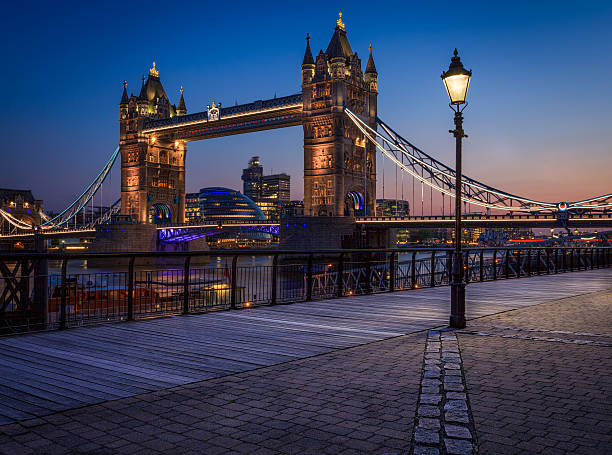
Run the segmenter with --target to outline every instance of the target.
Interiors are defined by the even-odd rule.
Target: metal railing
[[[358,250],[286,251],[253,250],[206,252],[110,253],[93,254],[83,253],[29,253],[0,254],[0,335],[36,330],[51,330],[114,321],[129,321],[144,318],[286,303],[448,285],[453,258],[451,249],[364,249]],[[464,250],[462,258],[466,283],[516,278],[608,267],[612,264],[612,247],[575,248],[489,248]],[[70,272],[69,266],[84,262],[91,268],[93,261],[101,265],[101,270]],[[59,270],[54,273],[49,268],[55,264]]]

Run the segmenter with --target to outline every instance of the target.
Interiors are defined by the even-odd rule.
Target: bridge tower
[[[344,105],[359,115],[371,128],[376,128],[377,102],[377,72],[373,61],[371,45],[365,75],[362,71],[360,57],[351,50],[341,12],[333,34],[325,53],[321,50],[315,60],[311,52],[309,35],[302,67],[303,118],[304,142],[304,193],[305,215],[316,216],[338,216],[364,214],[367,207],[367,215],[374,215],[376,195],[376,149],[352,123],[343,112]]]
[[[154,62],[147,79],[143,76],[141,90],[139,96],[132,95],[128,97],[125,81],[120,107],[121,196],[121,210],[123,215],[131,215],[134,220],[141,223],[184,222],[185,200],[185,169],[186,145],[184,141],[175,141],[167,137],[158,139],[154,135],[142,133],[148,121],[155,119],[166,119],[187,113],[182,88],[179,106],[171,105],[162,85]]]

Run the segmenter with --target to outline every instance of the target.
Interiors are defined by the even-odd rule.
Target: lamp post
[[[462,328],[466,327],[465,312],[465,283],[463,279],[463,260],[461,239],[462,235],[461,216],[462,188],[462,138],[468,136],[464,133],[462,112],[467,105],[465,101],[472,72],[465,69],[458,56],[457,48],[455,50],[448,71],[442,73],[442,78],[450,100],[450,106],[454,113],[454,120],[455,130],[448,130],[454,136],[456,141],[455,210],[455,244],[454,259],[452,263],[451,304],[450,327],[457,328]]]

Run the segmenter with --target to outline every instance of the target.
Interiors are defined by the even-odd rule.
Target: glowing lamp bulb
[[[442,73],[441,78],[442,78],[450,100],[452,105],[457,105],[464,104],[469,86],[472,72],[465,69],[458,56],[458,52],[455,48],[448,71]]]

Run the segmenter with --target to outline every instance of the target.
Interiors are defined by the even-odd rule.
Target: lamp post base
[[[451,292],[451,312],[449,324],[450,328],[455,328],[462,329],[466,327],[465,310],[465,282],[459,281],[460,282],[453,281],[450,286]]]

